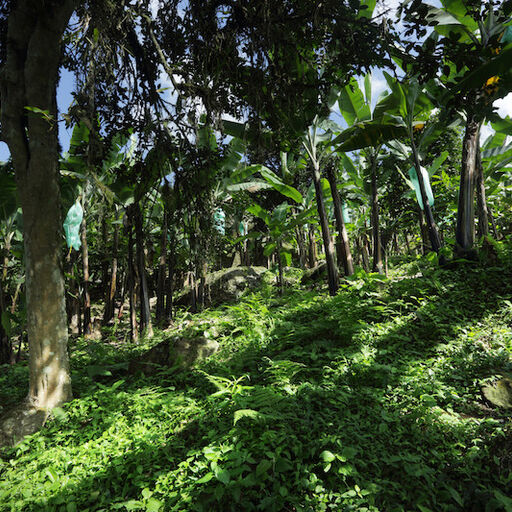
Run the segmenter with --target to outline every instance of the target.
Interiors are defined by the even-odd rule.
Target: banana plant
[[[270,212],[257,204],[253,204],[247,208],[247,212],[263,220],[268,229],[268,242],[264,247],[263,251],[265,256],[269,256],[275,253],[278,264],[279,285],[281,293],[284,291],[283,269],[283,264],[288,266],[291,265],[292,257],[290,250],[286,244],[292,242],[296,226],[300,225],[305,223],[312,213],[312,208],[303,211],[297,215],[289,215],[293,207],[285,201]]]
[[[456,232],[457,252],[463,255],[471,253],[474,241],[474,224],[475,218],[474,205],[475,183],[477,187],[477,197],[479,208],[479,226],[486,228],[485,218],[487,207],[485,197],[485,188],[481,171],[479,149],[480,128],[485,119],[493,116],[492,105],[495,100],[508,94],[512,89],[512,74],[510,70],[510,61],[512,57],[512,29],[510,16],[504,5],[496,5],[490,2],[476,14],[473,8],[461,0],[441,0],[441,7],[429,6],[426,19],[440,38],[439,43],[443,48],[443,55],[441,80],[448,86],[443,99],[444,103],[458,104],[465,114],[465,130],[462,155]]]
[[[322,120],[316,115],[312,124],[309,126],[307,131],[301,138],[301,143],[309,158],[315,190],[317,206],[325,253],[328,278],[329,295],[335,295],[338,288],[338,273],[335,262],[333,242],[330,233],[329,224],[326,210],[321,182],[321,172],[320,168],[321,164],[332,152],[331,148],[334,131],[337,127],[332,121],[326,120]]]
[[[420,161],[420,153],[416,143],[417,133],[423,131],[425,124],[424,118],[433,107],[431,97],[427,94],[416,78],[410,78],[407,82],[401,83],[388,74],[383,72],[391,92],[381,96],[374,110],[372,120],[358,123],[341,134],[336,140],[338,151],[349,151],[369,147],[375,147],[396,139],[408,139],[410,143],[412,162],[416,172],[425,214],[430,241],[434,251],[439,252],[442,244],[428,199]],[[425,135],[430,134],[430,130],[425,130]]]
[[[359,125],[370,126],[374,123],[382,121],[382,118],[379,101],[372,113],[371,107],[372,93],[371,75],[367,74],[364,78],[364,96],[355,78],[341,90],[339,101],[340,112],[351,129]],[[361,149],[368,164],[367,168],[370,185],[371,221],[373,244],[373,270],[384,273],[379,223],[379,215],[377,173],[378,158],[382,147],[379,137],[376,137]],[[343,132],[339,138],[343,140]],[[390,132],[394,129],[389,126]]]

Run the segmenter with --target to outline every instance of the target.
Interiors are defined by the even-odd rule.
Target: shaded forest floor
[[[43,429],[14,448],[4,451],[0,460],[0,511],[9,511],[247,511],[486,511],[512,511],[512,430],[509,411],[492,406],[482,395],[481,386],[512,373],[512,265],[506,264],[485,269],[471,264],[455,270],[434,270],[420,261],[398,267],[390,280],[362,272],[343,284],[337,297],[329,298],[323,290],[288,289],[282,298],[268,285],[237,303],[194,315],[180,313],[175,331],[160,332],[152,341],[142,346],[114,343],[115,334],[106,332],[103,340],[74,340],[70,347],[75,400],[54,412]],[[220,353],[191,370],[163,369],[154,377],[127,375],[126,361],[179,330],[182,335],[197,334],[214,337],[221,345]],[[27,367],[23,364],[0,368],[0,402],[6,406],[20,400],[26,394]]]

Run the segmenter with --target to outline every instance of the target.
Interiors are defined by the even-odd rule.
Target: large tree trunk
[[[313,174],[313,178],[316,194],[317,206],[324,245],[325,255],[327,267],[329,294],[331,295],[335,295],[338,289],[338,274],[335,262],[334,251],[334,245],[330,233],[327,215],[324,203],[322,190],[320,182],[321,177],[318,163],[316,163],[312,166]]]
[[[9,363],[12,359],[12,345],[9,336],[8,332],[4,329],[2,319],[2,315],[6,313],[7,311],[6,303],[2,283],[2,279],[0,275],[0,365]]]
[[[329,165],[327,168],[327,175],[330,187],[334,205],[334,210],[338,235],[338,241],[339,243],[341,260],[343,264],[345,275],[352,275],[354,272],[352,257],[346,228],[343,217],[342,205],[337,186],[337,182],[333,166]]]
[[[372,268],[373,272],[384,273],[384,269],[382,259],[382,249],[380,233],[379,218],[378,192],[377,179],[377,159],[378,149],[375,155],[372,155],[371,160],[371,222],[373,246],[373,263]]]
[[[472,115],[468,114],[468,118],[463,142],[461,171],[459,191],[459,195],[457,215],[456,240],[458,254],[465,256],[473,250],[474,236],[474,196],[476,176],[477,158],[477,149],[479,142],[479,124]]]
[[[29,343],[29,403],[40,409],[50,409],[70,399],[72,395],[67,349],[68,334],[66,320],[64,282],[61,265],[62,231],[60,210],[58,133],[56,95],[62,36],[76,4],[74,0],[55,0],[51,3],[32,0],[17,0],[9,14],[5,65],[1,72],[1,119],[3,138],[8,144],[14,165],[23,214],[26,276],[27,324]],[[27,105],[46,111],[48,115],[26,112]]]

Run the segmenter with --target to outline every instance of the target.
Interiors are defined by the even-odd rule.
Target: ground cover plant
[[[132,510],[153,511],[261,510],[317,511],[321,510],[388,511],[512,511],[511,426],[509,412],[488,402],[482,394],[482,385],[512,374],[512,266],[504,261],[482,273],[477,263],[461,263],[457,270],[436,270],[423,258],[397,267],[388,278],[359,270],[342,284],[338,296],[328,297],[325,290],[290,288],[281,296],[268,284],[235,303],[193,315],[184,312],[173,330],[159,331],[149,345],[178,333],[214,336],[222,347],[215,356],[191,369],[163,368],[152,377],[126,374],[126,360],[145,347],[77,339],[70,345],[74,400],[54,410],[42,430],[10,449],[4,449],[0,463],[0,511],[89,511]],[[15,402],[24,393],[26,365],[10,366],[1,378],[2,403]]]

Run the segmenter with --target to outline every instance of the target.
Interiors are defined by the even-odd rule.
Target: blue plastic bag
[[[83,218],[83,210],[78,200],[68,211],[66,218],[63,224],[64,229],[66,237],[66,241],[69,248],[73,247],[75,250],[79,250],[81,246],[80,233],[80,228]]]

